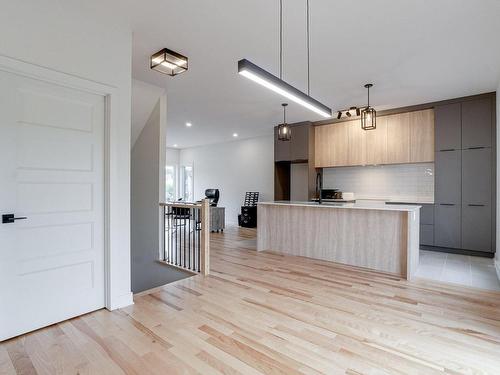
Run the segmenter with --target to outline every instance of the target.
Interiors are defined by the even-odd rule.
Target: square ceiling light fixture
[[[182,73],[188,70],[188,58],[174,51],[164,48],[151,56],[150,63],[151,70],[152,69],[162,73],[172,76]]]

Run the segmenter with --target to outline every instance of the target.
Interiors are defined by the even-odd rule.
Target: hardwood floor
[[[58,324],[0,344],[0,374],[195,374],[439,374],[500,374],[500,293],[428,282],[407,282],[393,276],[311,259],[255,252],[255,231],[229,227],[223,234],[212,233],[211,276],[195,276],[135,297],[135,305],[113,312],[102,310]]]

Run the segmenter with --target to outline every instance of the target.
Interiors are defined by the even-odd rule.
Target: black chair
[[[217,206],[220,196],[220,194],[219,189],[215,189],[211,188],[212,189],[206,189],[205,192],[205,198],[210,200],[210,206],[214,207],[218,207]]]

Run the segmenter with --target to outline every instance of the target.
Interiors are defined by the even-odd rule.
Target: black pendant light
[[[150,56],[150,68],[159,72],[173,76],[185,72],[188,68],[188,58],[176,52],[166,48],[165,48]]]
[[[376,112],[374,108],[370,107],[370,104],[369,99],[370,101],[369,91],[373,84],[365,84],[364,87],[367,88],[368,92],[368,102],[367,107],[363,108],[361,112],[361,126],[363,130],[372,130],[376,129]]]
[[[290,126],[286,123],[286,109],[287,103],[282,103],[283,109],[283,123],[278,125],[278,140],[281,141],[290,141],[291,137],[291,130]]]
[[[307,93],[301,91],[283,80],[283,0],[279,0],[279,54],[280,58],[279,71],[279,78],[246,59],[238,60],[238,73],[243,76],[257,83],[314,112],[326,118],[332,117],[332,109],[310,96],[310,50],[309,31],[310,27],[309,22],[309,0],[306,0],[306,12],[307,64]]]

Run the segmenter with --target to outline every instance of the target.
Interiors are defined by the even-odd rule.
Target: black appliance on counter
[[[253,228],[257,227],[257,204],[259,196],[259,192],[246,192],[245,197],[244,204],[241,208],[241,214],[238,215],[238,222],[239,226],[244,227]]]
[[[337,199],[342,199],[342,192],[337,189],[322,189],[321,192],[321,198],[326,200]]]

